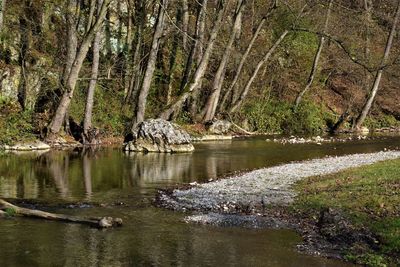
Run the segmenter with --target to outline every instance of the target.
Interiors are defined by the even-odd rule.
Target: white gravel
[[[264,206],[270,204],[286,204],[291,202],[296,194],[291,188],[294,183],[304,178],[314,176],[335,173],[349,168],[362,166],[385,160],[400,158],[400,151],[388,151],[366,154],[358,154],[336,157],[330,157],[301,162],[296,162],[274,167],[260,169],[238,176],[198,185],[188,190],[174,190],[171,195],[161,195],[160,200],[168,207],[179,210],[220,211],[231,212],[237,209],[246,207],[250,209],[255,206]]]

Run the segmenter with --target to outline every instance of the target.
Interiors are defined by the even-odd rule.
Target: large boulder
[[[190,152],[195,149],[191,143],[191,136],[177,125],[161,119],[150,119],[139,124],[136,131],[133,134],[133,139],[126,144],[125,151],[146,152],[172,153],[177,152]]]

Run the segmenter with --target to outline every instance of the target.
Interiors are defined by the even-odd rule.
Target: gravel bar
[[[171,193],[160,193],[159,200],[163,206],[176,210],[213,211],[228,213],[232,213],[249,209],[256,210],[267,205],[284,205],[292,202],[296,194],[291,188],[294,183],[307,177],[336,173],[349,168],[357,167],[367,165],[381,161],[400,158],[400,151],[387,151],[382,152],[363,154],[358,154],[336,157],[329,157],[300,162],[295,162],[278,166],[260,169],[241,175],[227,178],[208,183],[197,185],[189,189],[183,190],[176,189]]]

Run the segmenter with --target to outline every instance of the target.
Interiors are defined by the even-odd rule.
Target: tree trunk
[[[268,51],[263,58],[257,65],[252,75],[249,80],[248,80],[244,89],[237,100],[235,102],[232,107],[229,111],[231,113],[236,111],[240,106],[247,95],[251,87],[251,86],[255,79],[258,73],[264,64],[269,60],[273,53],[280,44],[282,42],[289,32],[289,30],[285,30],[270,49]]]
[[[102,6],[98,7],[100,11],[95,23],[90,29],[84,36],[81,44],[77,52],[65,85],[66,87],[56,111],[49,126],[49,134],[48,138],[50,142],[52,137],[60,132],[63,121],[73,96],[78,77],[84,60],[85,59],[91,43],[95,35],[102,25],[109,4],[112,0],[104,0]]]
[[[140,59],[142,51],[143,37],[143,32],[145,25],[145,9],[143,1],[140,0],[135,2],[136,6],[135,11],[137,19],[138,17],[138,22],[136,26],[135,45],[135,49],[133,53],[132,66],[132,74],[130,78],[128,90],[124,100],[125,105],[129,103],[131,99],[136,99],[138,89],[140,88],[141,78],[142,73],[141,68]],[[136,101],[133,104],[134,108],[136,105]]]
[[[231,94],[234,95],[233,91],[238,81],[247,58],[250,53],[255,42],[266,20],[266,18],[262,18],[262,19],[259,24],[256,31],[253,36],[245,52],[242,57],[237,69],[233,80],[229,87],[225,93],[221,103],[221,109],[224,109],[226,102]]]
[[[87,94],[87,98],[86,102],[84,119],[83,126],[83,140],[85,144],[96,143],[96,140],[91,140],[88,134],[89,131],[92,127],[92,115],[94,100],[95,89],[96,87],[98,75],[100,52],[101,31],[97,31],[94,38],[92,47],[93,53],[93,59],[91,73],[91,78],[88,89]],[[101,7],[103,0],[98,0],[98,6]]]
[[[20,41],[19,45],[20,47],[19,60],[21,71],[21,75],[20,82],[18,88],[18,101],[22,109],[25,110],[26,108],[26,103],[28,91],[27,89],[28,85],[28,77],[29,75],[27,65],[29,65],[26,60],[29,56],[32,40],[32,25],[28,20],[26,12],[24,12],[19,19]],[[23,10],[26,11],[29,7],[28,3],[26,2]]]
[[[207,6],[207,4],[208,0],[203,0],[199,5],[198,9],[196,22],[195,39],[196,41],[192,44],[191,48],[186,64],[185,69],[181,83],[180,88],[180,92],[182,93],[188,82],[190,77],[193,66],[193,62],[195,58],[196,55],[200,54],[200,48],[203,44],[202,43],[204,40],[204,28],[205,13]],[[197,65],[201,64],[200,63],[201,59],[197,61]]]
[[[0,32],[1,32],[3,27],[4,15],[6,4],[6,0],[0,0],[1,4],[0,2]]]
[[[305,94],[310,88],[314,80],[316,72],[317,72],[318,66],[322,51],[324,45],[326,40],[325,36],[321,36],[320,39],[319,45],[313,61],[312,69],[309,76],[308,81],[304,89],[300,92],[295,101],[295,109],[298,109],[297,108],[301,102],[303,97]],[[324,26],[323,33],[324,35],[327,31],[329,26],[329,22],[331,14],[331,12],[333,4],[333,0],[330,0],[327,12]]]
[[[203,121],[204,122],[212,120],[214,118],[215,114],[219,101],[221,90],[224,82],[227,64],[230,57],[233,44],[237,35],[240,31],[241,25],[241,20],[242,12],[244,8],[245,4],[242,0],[237,0],[237,8],[231,33],[228,43],[226,47],[219,66],[215,75],[214,78],[211,94],[208,98],[206,104],[204,112]]]
[[[220,107],[221,110],[224,110],[227,104],[232,104],[232,101],[238,93],[237,94],[236,86],[243,69],[245,63],[254,45],[254,44],[258,37],[268,17],[272,14],[273,10],[277,8],[277,5],[276,0],[273,2],[271,7],[267,13],[261,20],[246,50],[241,59],[235,74],[234,78],[231,83],[229,87],[226,91],[221,102]],[[226,103],[230,97],[231,97],[231,99],[230,103]]]
[[[178,53],[180,34],[176,33],[174,37],[172,42],[172,46],[170,54],[169,61],[168,75],[166,76],[166,80],[165,82],[167,86],[167,90],[166,103],[168,106],[171,102],[174,88],[174,84],[173,83],[176,66],[176,62]],[[179,10],[176,17],[177,25],[181,24],[180,23],[184,24],[183,19],[181,16]],[[187,29],[187,25],[186,27],[186,31],[184,35],[184,36],[188,37],[186,35]],[[183,49],[186,49],[184,45]],[[187,38],[186,41],[187,43]]]
[[[364,0],[365,18],[365,46],[364,51],[365,61],[369,66],[370,60],[370,56],[371,44],[370,40],[371,34],[371,29],[373,21],[372,17],[372,13],[373,5],[372,0]],[[370,82],[371,78],[370,74],[366,69],[365,72],[365,81],[364,85],[366,89],[370,86]]]
[[[224,1],[219,1],[219,9],[217,12],[217,17],[213,26],[207,46],[202,58],[194,74],[193,80],[186,86],[183,94],[169,107],[160,114],[160,118],[168,120],[174,112],[181,108],[183,104],[192,93],[198,89],[202,79],[207,69],[210,57],[212,53],[214,45],[218,35],[225,10],[226,5],[222,3]]]
[[[90,0],[89,7],[89,14],[87,22],[86,32],[87,32],[91,29],[90,28],[92,25],[94,17],[96,4],[96,0]]]
[[[75,216],[60,214],[51,213],[38,210],[23,208],[14,205],[1,199],[0,200],[0,210],[7,212],[11,211],[13,214],[27,217],[43,219],[47,220],[67,222],[83,224],[98,228],[108,228],[122,225],[122,219],[118,218],[107,217],[97,218],[84,218]]]
[[[365,59],[368,60],[369,60],[370,48],[370,37],[371,33],[372,17],[372,11],[373,5],[372,0],[364,0],[365,18],[365,22],[366,26],[365,31]]]
[[[132,68],[133,70],[132,64],[133,62],[131,57],[132,49],[134,45],[133,40],[133,36],[132,27],[134,20],[132,4],[130,0],[128,0],[126,4],[127,4],[127,23],[126,30],[125,45],[123,49],[125,51],[126,55],[126,66],[124,70],[124,100],[123,105],[127,104],[126,103],[125,101],[129,92],[130,84],[130,80],[133,74]]]
[[[183,50],[187,52],[188,36],[187,38],[188,33],[189,17],[189,13],[188,0],[182,0],[182,22],[183,40]]]
[[[132,125],[132,130],[134,130],[138,124],[144,120],[145,111],[147,99],[156,65],[158,51],[159,49],[159,44],[164,30],[165,22],[165,13],[169,0],[163,0],[159,7],[157,19],[155,26],[151,48],[148,61],[139,95],[138,101],[136,106],[135,115]]]
[[[199,28],[196,28],[196,33],[198,40],[197,46],[195,52],[195,58],[197,66],[200,64],[202,58],[204,53],[205,31],[207,12],[207,6],[208,2],[209,1],[205,0],[203,4],[203,8],[200,15],[200,19]],[[200,95],[200,91],[196,91],[191,94],[189,106],[189,111],[193,121],[196,121],[195,117],[198,111],[198,99]],[[200,88],[202,85],[202,81],[200,81],[199,86]]]
[[[105,42],[106,56],[109,60],[112,56],[112,52],[111,37],[111,28],[110,24],[111,14],[111,10],[107,10],[106,14],[105,23]]]
[[[397,8],[391,31],[388,37],[383,57],[381,61],[380,67],[376,74],[374,82],[368,98],[359,116],[356,120],[355,127],[356,130],[359,130],[364,122],[368,114],[375,99],[377,93],[379,89],[380,82],[383,74],[384,68],[389,58],[391,49],[393,44],[393,40],[396,34],[396,29],[400,16],[400,0],[397,3]]]
[[[61,83],[63,87],[65,87],[65,83],[67,82],[69,74],[71,70],[77,52],[78,42],[77,35],[75,18],[76,14],[72,13],[72,10],[75,10],[76,3],[77,2],[72,0],[68,2],[66,20],[66,24],[68,29],[67,32],[67,36],[68,40],[67,45],[67,52],[66,61],[61,79]],[[62,92],[66,88],[61,88],[63,89]]]
[[[118,27],[117,44],[117,53],[118,55],[122,52],[123,48],[123,40],[122,35],[123,27],[122,12],[121,1],[118,1],[117,3],[118,21]]]

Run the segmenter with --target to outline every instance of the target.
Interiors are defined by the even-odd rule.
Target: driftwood
[[[48,220],[67,222],[74,223],[85,224],[93,227],[102,228],[107,228],[114,227],[122,225],[122,219],[118,218],[107,217],[91,218],[84,218],[80,217],[61,214],[57,214],[36,210],[19,207],[1,199],[0,200],[0,216],[9,210],[16,215],[28,217],[37,218]]]

